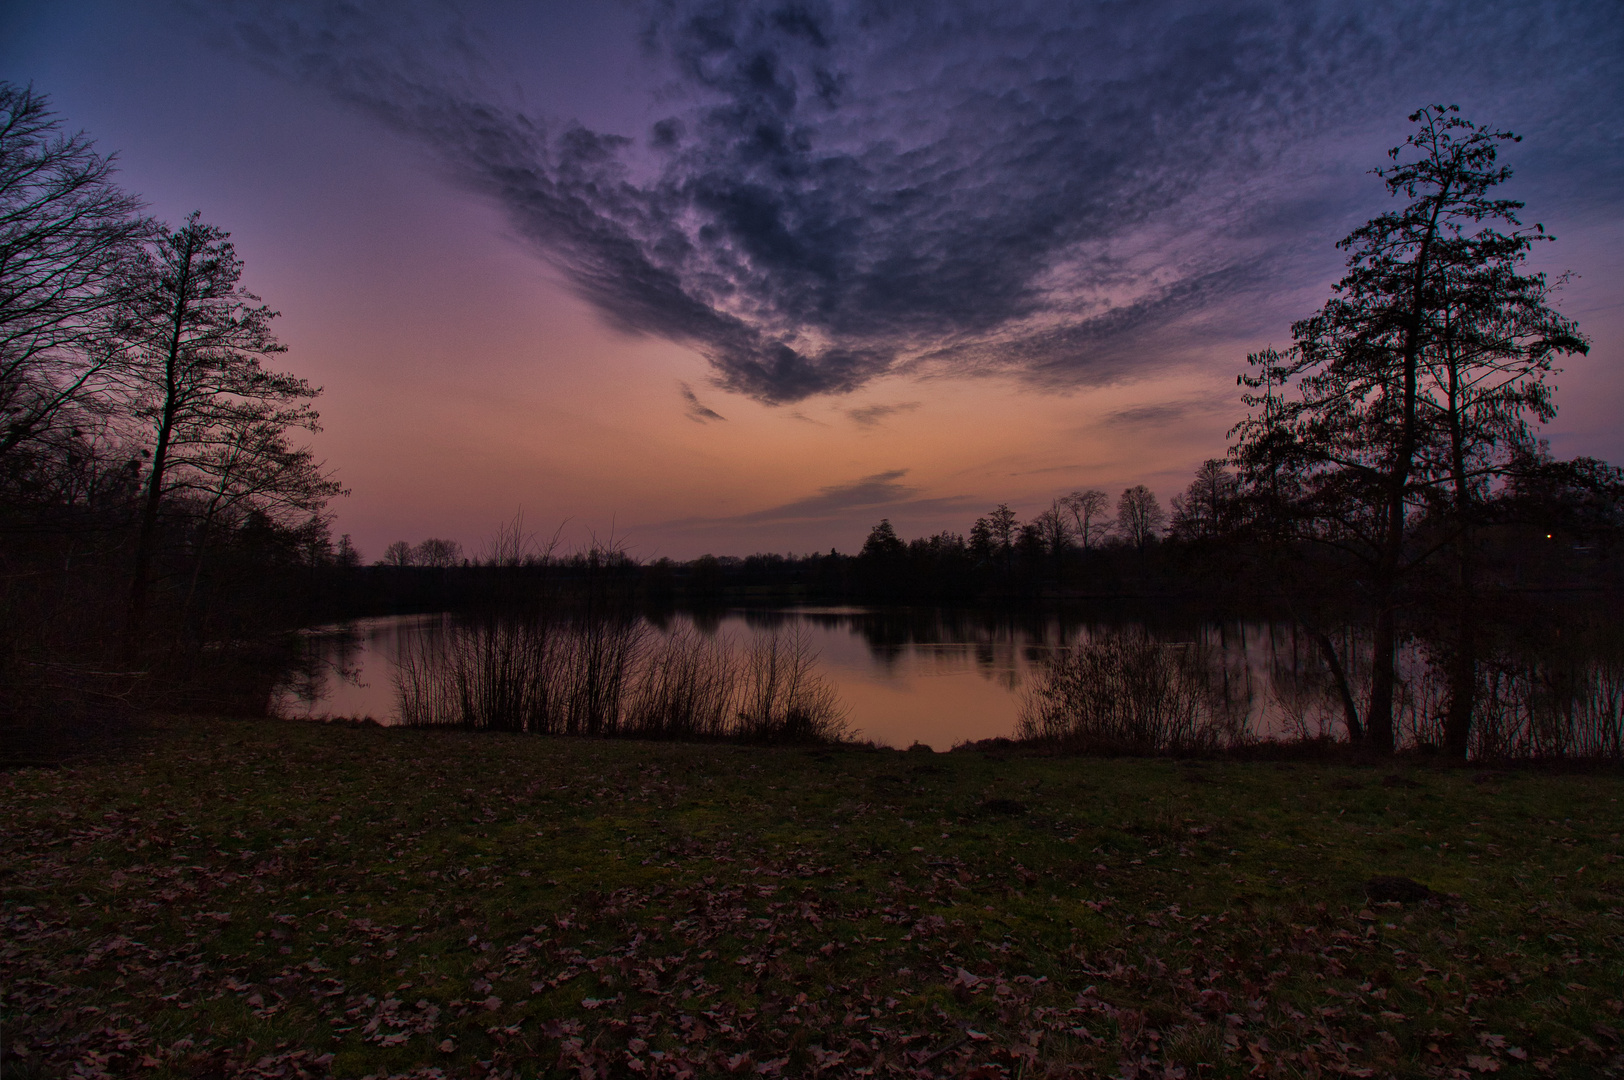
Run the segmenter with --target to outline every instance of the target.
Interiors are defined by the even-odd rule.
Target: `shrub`
[[[1105,631],[1052,655],[1024,696],[1017,731],[1019,739],[1085,749],[1152,753],[1206,750],[1238,740],[1239,734],[1221,700],[1212,692],[1206,664],[1206,650],[1196,643],[1160,643],[1141,628]]]
[[[816,657],[805,631],[761,633],[741,648],[728,639],[708,637],[688,628],[656,638],[643,620],[623,617],[573,618],[538,616],[524,619],[498,618],[450,624],[410,641],[396,660],[394,677],[402,723],[412,726],[445,726],[543,734],[664,738],[736,738],[754,741],[832,741],[847,737],[844,710],[828,682],[816,671]]]

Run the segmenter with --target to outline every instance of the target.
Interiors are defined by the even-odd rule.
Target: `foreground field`
[[[1511,774],[1298,764],[1173,762],[568,741],[247,721],[173,720],[123,756],[84,766],[0,776],[4,1070],[7,1076],[707,1075],[1204,1076],[1571,1075],[1619,1070],[1624,989],[1624,782],[1617,776]],[[1364,884],[1375,875],[1408,875],[1446,896],[1407,904],[1369,902]]]

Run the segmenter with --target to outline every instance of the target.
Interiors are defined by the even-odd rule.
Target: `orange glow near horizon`
[[[855,549],[882,516],[907,538],[968,527],[999,502],[1027,519],[1070,490],[1147,484],[1166,502],[1205,459],[1221,455],[1242,409],[1234,381],[1249,351],[1290,342],[1290,323],[1320,306],[1342,265],[1334,240],[1390,202],[1366,171],[1404,130],[1397,101],[1432,100],[1478,62],[1410,69],[1379,98],[1320,101],[1299,120],[1270,112],[1276,101],[1331,93],[1302,83],[1294,54],[1259,75],[1256,98],[1228,71],[1234,57],[1202,38],[1188,43],[1207,73],[1167,69],[1166,26],[1138,25],[1146,46],[1117,57],[1140,98],[1131,100],[1057,43],[1095,40],[1069,8],[1033,23],[1032,49],[992,57],[980,36],[929,44],[899,28],[888,46],[916,67],[874,66],[869,37],[852,37],[853,96],[827,115],[803,92],[787,116],[818,134],[807,154],[846,154],[857,183],[827,187],[834,242],[814,251],[818,228],[801,228],[782,256],[762,255],[759,293],[683,292],[711,316],[732,303],[777,317],[756,345],[789,327],[831,345],[834,326],[883,353],[891,339],[974,344],[951,368],[889,375],[778,407],[716,389],[713,369],[693,346],[619,331],[568,287],[568,250],[516,235],[535,187],[498,199],[487,174],[461,173],[456,125],[397,132],[366,107],[367,93],[388,94],[389,77],[355,95],[224,46],[230,14],[206,34],[199,19],[96,0],[24,7],[0,48],[6,78],[35,82],[66,121],[118,156],[119,181],[170,223],[194,211],[233,234],[249,286],[278,311],[283,367],[325,388],[315,448],[353,494],[333,503],[334,523],[371,561],[393,540],[456,539],[471,556],[522,507],[529,529],[572,550],[596,536],[643,558]],[[1530,51],[1516,77],[1498,72],[1461,103],[1526,135],[1508,193],[1562,240],[1535,253],[1552,278],[1573,270],[1560,299],[1594,344],[1557,379],[1561,416],[1549,432],[1556,454],[1624,459],[1621,277],[1624,215],[1594,192],[1617,159],[1550,121],[1562,100],[1606,111],[1578,68],[1558,78]],[[683,110],[702,175],[735,192],[759,180],[726,131],[704,144],[701,97],[672,96],[638,43],[637,14],[615,5],[474,11],[491,66],[554,134],[573,122],[624,138],[632,182],[660,162],[653,125]],[[329,9],[310,18],[369,18],[435,63],[444,41],[412,30],[418,9],[381,15]],[[1364,47],[1341,30],[1316,44],[1346,86],[1370,92]],[[843,275],[901,260],[920,248],[944,254],[890,293],[882,279],[842,293]],[[1034,351],[1022,362],[1056,377],[1051,385],[973,372],[1002,360],[992,342],[1017,339]],[[919,216],[893,219],[883,197],[951,172],[969,179],[938,188]],[[828,208],[789,186],[775,191],[773,226],[792,232]],[[571,224],[590,260],[612,249],[600,239],[628,226],[599,206]],[[1040,301],[991,308],[959,322],[957,308],[1006,286]],[[1125,316],[1123,335],[1064,337],[1094,310]],[[916,176],[887,155],[912,139],[942,158]],[[1167,90],[1199,75],[1214,96],[1184,123],[1186,99]],[[1128,310],[1165,286],[1191,305]],[[727,252],[749,260],[760,236],[735,228]],[[371,36],[318,33],[312,40],[365,51]],[[1474,17],[1460,32],[1511,33],[1516,27]],[[1005,106],[971,139],[952,126]],[[673,229],[694,209],[650,202]],[[972,283],[937,296],[933,272]],[[807,282],[824,306],[795,307]],[[1071,226],[1066,247],[1038,243]]]

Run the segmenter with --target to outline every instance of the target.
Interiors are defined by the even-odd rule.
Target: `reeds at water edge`
[[[762,742],[813,742],[848,738],[845,710],[832,687],[816,668],[816,654],[805,630],[776,630],[739,642],[685,628],[661,635],[637,617],[506,617],[450,623],[407,644],[395,663],[399,714],[404,724],[543,734],[678,739],[739,739]]]

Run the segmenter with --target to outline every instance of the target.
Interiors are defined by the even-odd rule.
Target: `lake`
[[[877,609],[850,607],[675,612],[650,620],[652,631],[662,635],[685,629],[738,642],[779,629],[801,630],[810,640],[820,673],[831,683],[859,737],[902,749],[919,742],[941,751],[965,741],[1013,735],[1023,696],[1047,655],[1108,625],[1121,627],[1123,620],[925,609]],[[306,631],[307,665],[277,691],[272,709],[280,716],[308,718],[370,718],[386,724],[399,722],[400,708],[394,674],[405,649],[448,626],[457,616],[435,614],[372,618]],[[1251,728],[1259,734],[1329,734],[1335,711],[1322,686],[1304,696],[1304,677],[1318,672],[1318,657],[1288,624],[1232,620],[1146,627],[1169,643],[1198,641],[1209,647],[1226,694],[1248,715]]]

